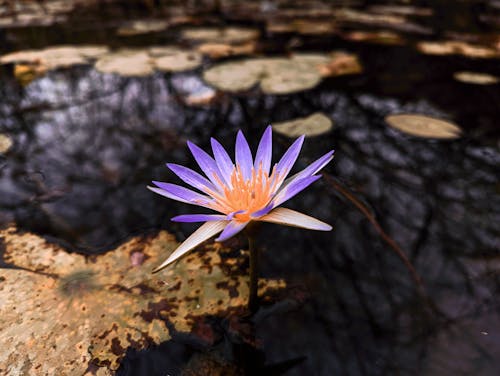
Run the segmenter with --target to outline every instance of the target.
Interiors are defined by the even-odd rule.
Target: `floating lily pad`
[[[3,154],[7,152],[11,148],[13,143],[11,138],[4,134],[0,133],[0,154]]]
[[[48,70],[67,67],[80,64],[88,64],[90,60],[96,59],[108,52],[108,48],[103,46],[56,46],[38,50],[26,50],[7,54],[0,57],[0,63],[5,64],[14,63],[38,65]]]
[[[256,46],[255,42],[247,42],[247,43],[235,45],[222,43],[204,43],[198,46],[197,50],[204,55],[208,56],[213,59],[217,59],[230,56],[243,55],[248,55],[253,54],[256,50]]]
[[[364,24],[385,26],[390,25],[400,25],[406,23],[407,19],[403,16],[392,14],[380,14],[365,12],[360,11],[352,9],[345,8],[339,10],[335,15],[338,20],[359,23]]]
[[[368,8],[371,12],[383,14],[393,14],[405,16],[432,16],[434,11],[430,8],[425,8],[417,7],[406,5],[375,5]]]
[[[236,92],[248,90],[255,86],[259,81],[262,71],[261,65],[253,64],[253,60],[245,60],[243,61],[224,63],[217,65],[207,70],[203,74],[203,79],[210,85],[223,91]]]
[[[177,331],[189,332],[199,316],[222,314],[228,310],[243,310],[248,296],[248,281],[244,265],[245,257],[241,255],[235,257],[233,252],[229,253],[217,244],[201,247],[158,275],[151,274],[151,270],[178,245],[175,239],[166,232],[131,239],[114,250],[99,256],[87,257],[66,251],[36,235],[18,232],[12,227],[0,232],[5,252],[5,261],[14,265],[19,269],[0,269],[0,343],[7,344],[0,354],[0,369],[7,374],[84,375],[89,368],[90,363],[101,366],[99,374],[110,375],[116,370],[128,347],[142,349],[169,339],[170,335],[166,323],[170,323]],[[259,286],[264,300],[270,291],[284,287],[284,281],[261,280]]]
[[[395,45],[399,45],[404,44],[405,40],[398,34],[394,32],[390,31],[353,31],[342,34],[343,38],[352,41],[374,43],[380,44]]]
[[[260,83],[262,91],[267,94],[289,94],[313,88],[320,82],[324,76],[333,76],[360,72],[361,67],[355,56],[342,52],[336,52],[329,54],[296,54],[289,58],[269,58],[249,59],[216,65],[204,72],[203,78],[209,84],[221,90],[235,92],[247,90]]]
[[[336,33],[336,27],[332,20],[319,20],[297,19],[288,20],[290,19],[279,20],[271,19],[266,26],[266,30],[270,33],[296,33],[304,35],[326,35]]]
[[[103,56],[95,63],[95,68],[102,73],[113,73],[125,76],[146,76],[152,74],[154,71],[151,58],[147,52],[142,50],[119,50],[117,51]]]
[[[261,88],[264,93],[269,94],[288,94],[306,90],[313,88],[323,80],[318,70],[314,68],[314,63],[309,64],[303,60],[297,61],[290,59],[268,59],[264,64],[264,69],[261,81]]]
[[[498,77],[484,73],[465,71],[464,71],[454,73],[454,78],[458,81],[466,83],[481,85],[489,85],[498,83],[500,80]]]
[[[461,55],[473,58],[491,58],[499,56],[499,52],[492,48],[460,41],[450,41],[428,42],[424,41],[417,44],[417,49],[425,54],[438,55],[453,55],[451,54]]]
[[[117,31],[117,35],[124,36],[129,36],[138,35],[156,32],[162,31],[168,28],[169,24],[166,20],[151,19],[147,20],[136,20],[126,23],[120,27]]]
[[[363,69],[361,63],[356,55],[344,52],[334,52],[329,55],[329,59],[328,63],[319,65],[317,67],[322,76],[327,77],[325,76],[331,77],[344,75],[357,74],[361,73]]]
[[[385,118],[386,122],[392,127],[398,130],[413,136],[437,139],[454,139],[460,137],[462,132],[458,126],[452,123],[442,120],[422,115],[414,114],[398,114],[394,115],[390,115]]]
[[[301,135],[305,135],[308,137],[312,137],[327,133],[333,128],[333,124],[332,120],[321,112],[317,112],[309,116],[283,122],[273,124],[273,130],[286,136],[291,138],[295,138]]]
[[[228,44],[235,44],[242,43],[257,39],[259,37],[259,33],[257,30],[249,28],[231,27],[226,28],[195,28],[185,29],[181,31],[182,38],[196,42],[212,42]]]
[[[156,58],[154,62],[155,66],[158,70],[172,72],[177,72],[191,70],[196,68],[200,66],[202,62],[202,57],[199,53],[192,51],[184,51],[178,50],[168,55],[164,55]]]

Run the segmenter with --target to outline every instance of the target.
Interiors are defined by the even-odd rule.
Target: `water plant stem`
[[[258,307],[258,264],[259,254],[258,249],[255,245],[255,235],[248,234],[249,255],[250,261],[249,271],[250,275],[249,288],[249,294],[248,307],[249,311],[253,313],[257,311]]]

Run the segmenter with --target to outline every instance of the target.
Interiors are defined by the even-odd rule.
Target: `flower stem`
[[[248,233],[248,241],[250,257],[250,271],[249,292],[248,309],[253,313],[257,311],[258,307],[258,263],[259,253],[257,248],[255,245],[255,236]]]

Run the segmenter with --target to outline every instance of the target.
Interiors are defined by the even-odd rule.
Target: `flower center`
[[[213,194],[216,202],[213,208],[226,214],[237,212],[234,216],[235,219],[241,221],[247,221],[251,219],[250,215],[255,212],[264,208],[270,201],[278,183],[279,179],[275,167],[270,175],[262,169],[262,164],[257,171],[252,167],[251,177],[245,180],[239,164],[234,169],[231,175],[231,187],[223,185],[223,194]]]

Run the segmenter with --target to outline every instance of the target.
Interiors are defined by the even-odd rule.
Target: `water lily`
[[[290,172],[297,159],[304,140],[304,136],[299,137],[289,148],[278,162],[271,169],[272,149],[272,127],[268,126],[261,139],[254,159],[247,141],[240,130],[237,135],[235,149],[235,163],[230,157],[221,144],[215,139],[211,139],[213,157],[191,142],[187,144],[204,175],[181,165],[169,163],[167,167],[186,183],[195,188],[196,191],[175,184],[153,181],[155,187],[147,187],[152,191],[174,200],[211,209],[220,214],[191,214],[175,216],[172,220],[178,222],[205,222],[176,249],[155,271],[159,271],[211,237],[221,233],[215,240],[221,242],[226,240],[240,232],[253,221],[263,221],[321,231],[331,231],[331,226],[311,216],[279,206],[322,177],[316,174],[332,160],[334,151],[330,151],[301,171],[287,179]]]

